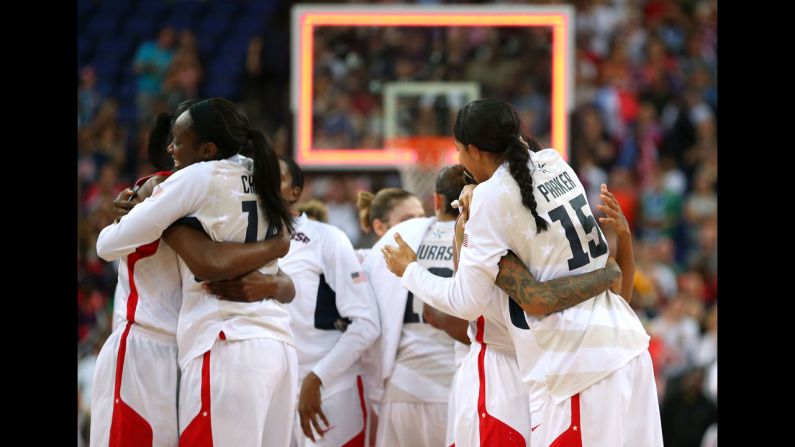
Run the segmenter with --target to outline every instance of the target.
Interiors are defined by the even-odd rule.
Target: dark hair
[[[173,160],[169,155],[167,149],[172,139],[172,132],[174,123],[178,117],[192,105],[202,100],[200,99],[189,99],[181,102],[177,105],[173,114],[162,112],[153,118],[148,141],[148,158],[151,164],[160,171],[173,169]]]
[[[224,159],[245,151],[250,140],[253,144],[253,173],[255,189],[261,200],[261,206],[269,222],[276,226],[281,222],[291,233],[293,229],[293,221],[287,206],[280,196],[280,170],[277,156],[263,132],[250,129],[248,118],[238,110],[235,104],[226,99],[217,97],[197,102],[190,106],[188,110],[193,121],[191,128],[195,131],[201,142],[212,142],[218,147],[218,159]]]
[[[316,199],[312,199],[296,206],[297,210],[306,214],[310,218],[321,222],[328,223],[328,206],[324,203]]]
[[[301,168],[293,159],[284,157],[279,157],[280,160],[285,162],[287,166],[291,176],[292,180],[292,187],[298,187],[303,190],[304,184],[304,174]]]
[[[384,188],[374,195],[370,192],[366,191],[360,191],[358,195],[356,205],[359,210],[359,218],[361,227],[366,234],[372,231],[372,224],[376,218],[383,221],[387,220],[387,214],[400,202],[415,195],[403,189],[395,188]]]
[[[444,214],[455,216],[459,216],[459,209],[451,207],[450,202],[457,199],[460,195],[462,190],[466,183],[466,179],[464,175],[464,169],[462,165],[458,164],[444,167],[438,173],[435,184],[435,192],[445,198],[442,210]]]
[[[526,147],[522,140],[521,125],[518,114],[512,106],[504,102],[488,98],[484,98],[472,101],[459,110],[454,127],[454,138],[466,146],[472,144],[482,151],[498,154],[508,161],[510,173],[518,185],[523,205],[530,210],[534,218],[538,232],[548,230],[548,223],[538,214],[536,201],[533,192],[533,181],[529,165],[529,150],[537,150],[541,147],[533,138],[525,137]]]

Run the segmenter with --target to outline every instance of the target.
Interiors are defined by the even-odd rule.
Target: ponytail
[[[359,191],[357,198],[356,206],[358,210],[359,220],[360,226],[364,233],[367,234],[371,232],[372,228],[369,217],[370,217],[370,209],[374,196],[371,192],[365,191]]]
[[[548,223],[537,213],[537,205],[533,190],[533,179],[528,166],[529,158],[529,150],[528,146],[534,142],[537,147],[538,143],[534,140],[526,146],[518,135],[510,138],[507,143],[506,160],[508,161],[510,173],[518,185],[522,200],[522,204],[531,211],[533,217],[537,228],[537,233],[548,230]]]
[[[164,171],[172,169],[173,165],[171,158],[167,152],[167,148],[171,137],[172,115],[168,113],[161,112],[153,119],[148,141],[148,145],[147,149],[149,162],[159,171]]]
[[[358,194],[357,201],[357,207],[359,211],[360,226],[365,233],[372,231],[374,221],[378,219],[385,223],[388,219],[388,215],[395,206],[399,205],[402,201],[415,196],[411,193],[405,190],[398,188],[385,188],[380,190],[375,195],[369,192],[363,191]]]
[[[253,142],[253,160],[254,164],[253,175],[255,188],[262,202],[262,206],[268,221],[276,225],[279,221],[291,234],[294,230],[292,217],[286,204],[281,198],[280,177],[280,166],[275,152],[262,132],[249,129],[246,137]]]

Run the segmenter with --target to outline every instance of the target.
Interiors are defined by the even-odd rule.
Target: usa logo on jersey
[[[351,278],[352,278],[354,284],[362,283],[366,282],[366,277],[364,272],[355,272],[351,274]]]

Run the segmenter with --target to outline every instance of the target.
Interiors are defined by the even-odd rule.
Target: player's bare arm
[[[468,325],[468,321],[447,314],[433,307],[424,302],[423,311],[423,319],[433,327],[445,331],[449,336],[455,340],[468,345],[470,344],[470,340],[467,334]]]
[[[599,221],[604,225],[614,230],[617,236],[616,260],[622,272],[620,288],[613,288],[613,291],[622,296],[627,302],[631,301],[633,293],[634,272],[635,268],[632,238],[628,223],[618,202],[613,194],[607,188],[606,184],[601,184],[601,191],[600,198],[604,204],[598,204],[597,208],[604,212],[606,217],[600,217]]]
[[[183,258],[190,270],[197,276],[208,281],[232,280],[219,284],[225,294],[215,294],[222,299],[232,301],[251,302],[271,298],[283,303],[289,303],[294,299],[295,291],[293,282],[286,274],[274,275],[266,275],[256,271],[260,267],[286,254],[289,249],[290,237],[288,232],[282,229],[276,238],[252,243],[214,242],[202,231],[183,225],[175,224],[168,228],[162,235],[163,240]],[[114,202],[114,208],[119,218],[127,213],[136,205],[150,196],[156,185],[166,180],[167,176],[153,176],[135,191],[129,189],[122,192]]]
[[[499,262],[499,271],[495,283],[522,307],[525,312],[532,315],[546,315],[563,310],[578,304],[606,290],[622,274],[617,263],[611,257],[604,268],[583,274],[558,278],[543,282],[538,281],[515,254],[509,251]]]
[[[248,302],[261,301],[266,298],[271,298],[284,304],[292,302],[295,296],[295,288],[291,278],[280,269],[276,275],[263,274],[258,271],[253,271],[237,278],[207,282],[203,284],[205,290],[221,299],[229,301]]]
[[[253,271],[274,260],[284,256],[289,250],[290,243],[289,234],[286,230],[282,229],[277,237],[270,239],[251,243],[217,242],[213,241],[202,231],[185,225],[174,224],[163,233],[163,238],[182,258],[196,276],[207,281],[215,281],[236,278]]]
[[[545,315],[571,307],[604,291],[621,276],[620,267],[611,259],[604,268],[587,273],[541,282],[536,279],[516,255],[509,251],[500,261],[498,275],[494,283],[516,301],[530,315]],[[402,277],[406,267],[416,260],[416,254],[402,239],[399,234],[394,234],[398,247],[386,245],[382,250],[388,268],[395,274]],[[454,255],[460,250],[460,242],[457,234],[462,231],[466,215],[462,211],[462,216],[456,224],[457,232]],[[457,270],[457,255],[453,259]]]

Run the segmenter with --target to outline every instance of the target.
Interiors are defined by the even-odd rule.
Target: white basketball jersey
[[[151,331],[172,337],[176,336],[178,314],[181,304],[181,288],[177,255],[166,243],[158,239],[153,242],[136,247],[134,251],[121,257],[118,266],[118,280],[114,295],[113,329],[130,321],[142,326]],[[104,243],[113,230],[107,232],[103,229],[103,243],[99,245],[102,258],[109,256],[101,249],[112,244]],[[153,176],[148,176],[138,180],[135,185],[140,186]],[[159,172],[154,175],[169,176],[171,172]],[[116,258],[121,253],[115,253]],[[110,261],[115,258],[105,258]],[[123,215],[122,220],[128,218]]]
[[[181,304],[181,291],[180,274],[177,255],[165,242],[158,240],[140,247],[135,252],[120,259],[118,270],[118,281],[114,297],[114,328],[128,321],[132,321],[149,329],[176,338],[178,316]]]
[[[462,253],[475,254],[485,263],[489,253],[500,253],[496,246],[512,250],[540,281],[589,272],[604,266],[608,257],[608,246],[593,216],[583,187],[572,169],[554,149],[548,149],[531,154],[529,165],[538,214],[549,223],[549,229],[538,234],[531,212],[522,205],[519,187],[504,163],[490,179],[476,188],[472,217],[466,227],[469,246],[462,249]],[[562,401],[604,378],[647,348],[649,338],[635,314],[623,298],[610,292],[605,292],[569,309],[541,318],[526,315],[513,300],[502,300],[502,312],[514,342],[523,379],[531,387],[531,405],[540,404],[543,393],[549,393],[557,400]],[[481,235],[497,237],[487,241]]]
[[[179,219],[204,230],[212,240],[241,242],[262,240],[276,233],[272,225],[270,231],[253,186],[252,159],[236,155],[225,160],[196,163],[179,170],[162,183],[156,186],[151,196],[131,210],[119,223],[107,227],[97,242],[97,251],[111,259],[132,253],[139,246],[157,240],[165,229]],[[263,337],[292,343],[292,335],[289,326],[289,314],[282,304],[269,299],[254,303],[226,302],[204,292],[200,282],[180,259],[183,300],[178,322],[177,335],[180,366],[184,368],[190,360],[208,351],[222,330],[230,341]],[[259,271],[269,274],[278,272],[278,265],[274,260]]]
[[[222,330],[228,340],[242,340],[256,338],[269,338],[293,344],[289,314],[284,305],[272,299],[251,303],[244,303],[220,300],[202,289],[200,279],[195,277],[181,258],[183,304],[180,316],[177,336],[181,365],[209,350]],[[188,215],[188,221],[198,222],[213,241],[252,242],[259,241],[275,236],[278,230],[277,225],[269,225],[260,205],[260,200],[254,188],[251,159],[238,155],[225,160],[193,164],[185,169],[194,168],[195,172],[191,173],[191,180],[204,182],[208,185],[206,195],[197,208]],[[264,274],[275,274],[278,270],[278,264],[275,260],[259,269]],[[168,180],[159,186],[166,192],[169,187]]]
[[[378,338],[380,331],[377,307],[372,290],[346,234],[336,227],[309,219],[303,214],[295,221],[296,227],[288,255],[279,261],[280,268],[292,278],[296,291],[295,299],[286,307],[290,313],[299,367],[299,380],[312,371],[322,380],[324,397],[351,387],[356,381],[356,376],[361,373],[361,356],[364,350]]]
[[[395,402],[422,402],[445,403],[449,396],[449,389],[456,366],[454,340],[443,331],[432,327],[422,319],[424,303],[408,291],[401,334],[394,369],[385,390],[385,400]],[[436,221],[428,229],[417,251],[418,262],[432,273],[442,277],[451,277],[453,273],[453,263],[452,252],[455,221],[440,222]],[[412,221],[417,225],[425,225],[424,221]]]

